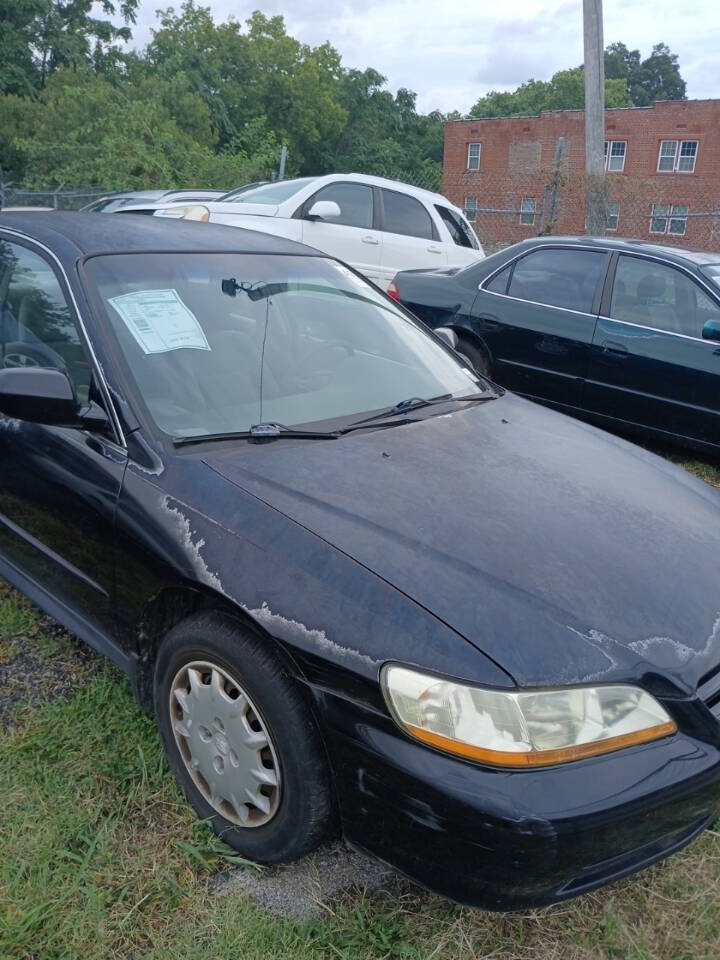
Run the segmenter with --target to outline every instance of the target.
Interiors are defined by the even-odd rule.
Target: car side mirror
[[[452,350],[457,350],[458,342],[457,334],[451,328],[440,326],[434,329],[434,333],[448,345]]]
[[[103,430],[107,422],[107,415],[96,403],[90,402],[86,408],[80,408],[68,376],[58,369],[30,367],[26,368],[8,368],[0,370],[0,412],[11,418],[48,425],[76,427],[89,430]]]
[[[338,204],[334,201],[320,200],[314,203],[306,215],[306,219],[315,221],[319,221],[341,217],[341,210]]]
[[[720,341],[720,321],[711,319],[705,323],[702,329],[702,338],[707,340]]]

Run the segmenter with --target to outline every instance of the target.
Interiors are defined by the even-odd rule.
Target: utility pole
[[[556,143],[554,162],[553,175],[550,198],[548,222],[545,228],[549,228],[547,232],[553,232],[557,215],[557,198],[565,147],[565,141],[563,137],[559,137]]]
[[[287,146],[283,145],[281,149],[280,162],[278,180],[282,181],[284,179],[286,162],[287,154]]]
[[[603,20],[602,0],[583,0],[584,51],[585,117],[586,184],[586,235],[599,236],[604,235],[606,223],[606,204],[604,143],[605,129]]]

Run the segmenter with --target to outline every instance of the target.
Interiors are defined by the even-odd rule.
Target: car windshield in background
[[[316,178],[298,178],[296,179],[264,184],[255,188],[247,190],[235,191],[236,196],[229,194],[221,198],[219,202],[231,202],[236,198],[238,202],[258,204],[278,205],[288,199]]]
[[[720,287],[720,263],[716,264],[705,265],[701,267],[701,269],[705,276],[718,287]]]
[[[247,431],[254,424],[271,422],[295,426],[353,419],[411,398],[458,397],[483,389],[459,360],[369,284],[336,262],[317,257],[235,254],[106,255],[90,259],[86,266],[144,403],[159,429],[177,438]]]

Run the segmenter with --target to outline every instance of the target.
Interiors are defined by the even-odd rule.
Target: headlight
[[[161,217],[191,220],[205,222],[209,221],[210,212],[207,207],[197,204],[192,205],[175,205],[165,208],[157,210],[155,215]]]
[[[395,665],[386,665],[381,674],[382,688],[391,713],[402,728],[415,738],[438,749],[483,763],[499,766],[522,767],[556,764],[616,750],[670,735],[676,731],[676,726],[664,709],[651,695],[636,687],[624,685],[548,689],[524,692],[507,692],[468,686]]]

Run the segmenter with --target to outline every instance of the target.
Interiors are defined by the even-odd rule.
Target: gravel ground
[[[13,638],[11,656],[4,662],[0,662],[0,730],[10,730],[13,726],[13,717],[21,705],[66,698],[74,687],[94,663],[99,663],[99,657],[90,647],[78,641],[68,642],[67,636],[60,626],[48,619],[42,626],[43,637],[58,641],[57,648],[47,653],[34,640],[21,636]]]
[[[346,895],[367,892],[396,891],[399,887],[410,884],[385,865],[350,848],[344,842],[336,842],[295,863],[256,870],[250,868],[233,870],[218,877],[213,886],[213,892],[220,896],[238,892],[247,894],[257,905],[269,911],[300,922],[324,914],[333,902]]]

